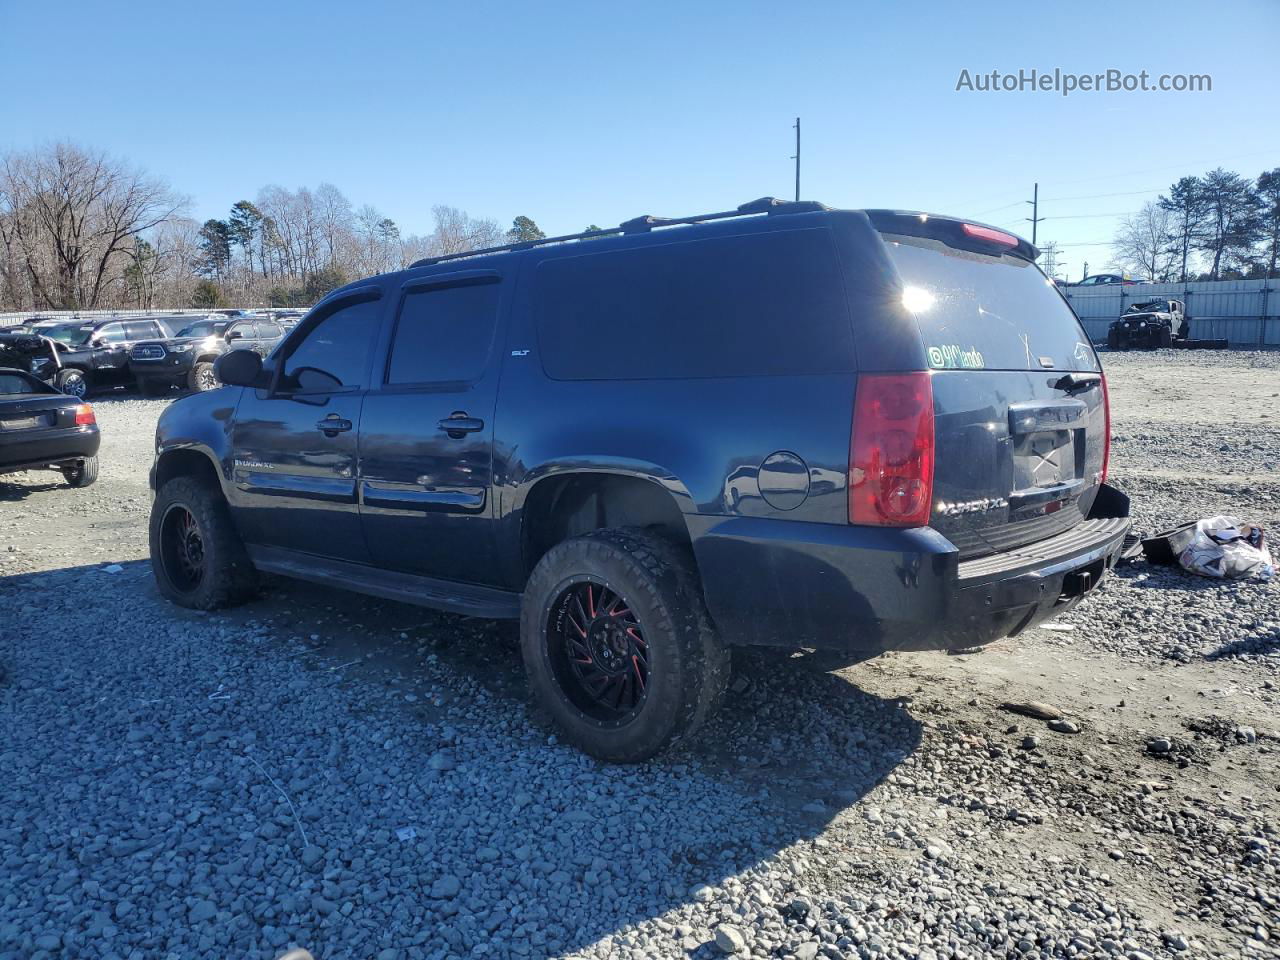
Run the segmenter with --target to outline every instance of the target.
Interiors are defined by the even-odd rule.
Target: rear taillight
[[[95,414],[90,404],[80,404],[75,409],[75,425],[79,426],[88,425],[92,425],[96,423]]]
[[[930,374],[920,372],[905,374],[868,374],[859,376],[856,392],[849,462],[849,523],[908,527],[927,525],[931,512],[935,440],[934,417]]]
[[[1105,485],[1108,474],[1111,440],[1111,425],[1109,395],[1105,373],[1101,378],[1101,386],[1104,414],[1104,447],[1100,482]]]

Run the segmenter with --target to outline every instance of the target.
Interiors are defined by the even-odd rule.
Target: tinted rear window
[[[904,301],[916,317],[924,343],[928,365],[933,368],[1034,370],[1049,369],[1094,371],[1100,368],[1088,338],[1056,289],[1033,264],[1013,256],[999,257],[959,250],[933,240],[913,237],[886,236],[884,240],[904,283]]]
[[[660,379],[829,373],[854,370],[852,330],[833,245],[826,229],[806,229],[702,240],[544,261],[538,268],[535,298],[540,353],[546,374],[555,379]]]

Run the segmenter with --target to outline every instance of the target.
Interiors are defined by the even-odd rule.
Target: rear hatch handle
[[[1054,389],[1065,391],[1069,396],[1079,393],[1099,385],[1102,379],[1101,375],[1096,373],[1067,373],[1057,380],[1050,383]]]

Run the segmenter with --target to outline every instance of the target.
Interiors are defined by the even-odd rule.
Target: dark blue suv
[[[1117,556],[1127,529],[1128,500],[1105,484],[1109,438],[1106,384],[1090,341],[1025,240],[983,225],[917,213],[831,210],[817,203],[760,200],[733,211],[680,219],[636,218],[615,229],[428,260],[339,289],[310,311],[269,358],[234,350],[216,361],[222,388],[173,403],[158,423],[150,545],[159,589],[176,603],[207,610],[251,596],[261,570],[470,615],[519,619],[530,687],[571,741],[604,760],[639,761],[695,730],[713,709],[728,677],[730,647],[739,643],[822,650],[851,660],[886,650],[964,648],[1021,631],[1071,607],[1098,584]]]

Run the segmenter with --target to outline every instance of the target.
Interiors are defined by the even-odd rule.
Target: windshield
[[[928,365],[935,369],[1071,370],[1098,371],[1098,358],[1074,314],[1055,287],[1034,264],[1013,255],[996,256],[957,249],[932,239],[885,235],[886,244],[904,284],[903,301],[916,318],[924,342]]]
[[[194,323],[184,328],[178,333],[178,337],[207,337],[221,333],[228,325],[228,321],[206,321]]]
[[[92,325],[72,324],[66,324],[58,326],[43,327],[38,331],[41,336],[46,336],[61,343],[72,346],[84,345],[90,337],[94,329]]]
[[[1164,300],[1152,300],[1146,302],[1134,304],[1129,307],[1127,312],[1133,313],[1159,311],[1168,312],[1168,302]]]

